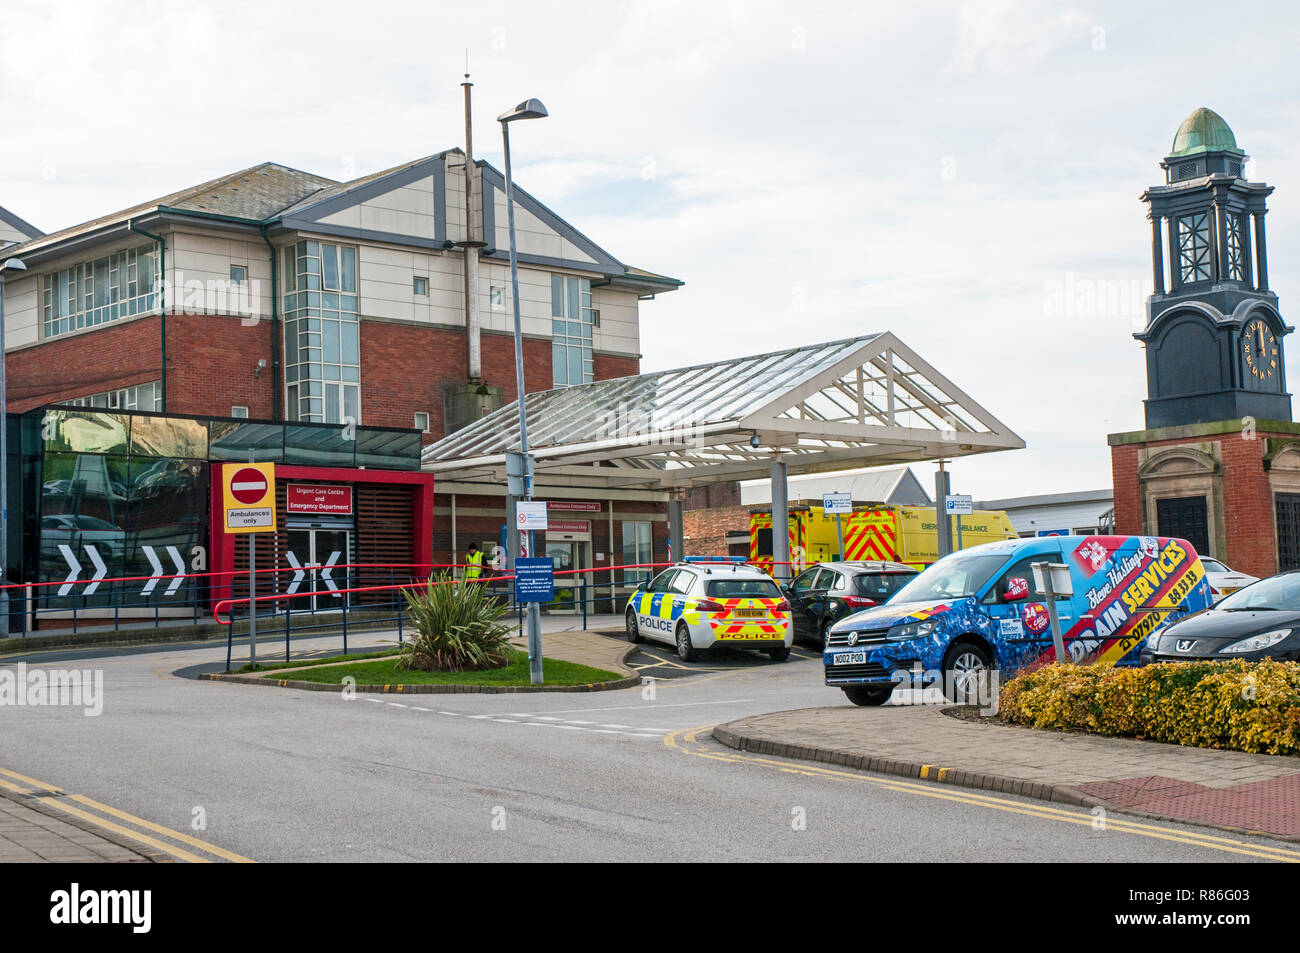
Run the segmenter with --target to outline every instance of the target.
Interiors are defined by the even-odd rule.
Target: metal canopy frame
[[[887,332],[766,354],[528,394],[525,405],[537,483],[552,486],[670,490],[705,483],[767,478],[774,460],[784,461],[790,474],[834,471],[855,467],[900,464],[1025,447],[1023,440],[891,333]],[[422,468],[450,481],[505,483],[505,452],[518,450],[518,411],[513,403],[423,449]]]

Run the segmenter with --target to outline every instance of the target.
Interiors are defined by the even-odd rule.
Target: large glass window
[[[160,380],[71,399],[61,402],[75,406],[110,409],[162,411],[162,393]]]
[[[622,526],[622,565],[650,564],[653,560],[651,537],[651,523],[639,521],[623,521]],[[635,585],[650,578],[651,572],[648,568],[638,570],[624,570],[624,580],[626,584]]]
[[[594,322],[591,287],[588,279],[552,274],[553,382],[557,388],[591,382],[594,378],[592,331]]]
[[[284,356],[287,417],[291,420],[340,424],[361,421],[356,247],[303,240],[283,249],[283,270]]]
[[[158,302],[156,246],[149,244],[137,248],[124,250],[94,261],[81,263],[43,277],[43,336],[48,338],[153,311]]]
[[[1208,217],[1204,212],[1177,218],[1178,255],[1180,282],[1187,283],[1210,280],[1209,228]]]

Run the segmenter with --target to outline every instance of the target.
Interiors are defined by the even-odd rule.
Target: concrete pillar
[[[680,562],[686,555],[683,538],[683,511],[684,505],[681,499],[671,498],[668,502],[668,518],[669,534],[672,550],[672,560]]]
[[[953,544],[951,519],[945,515],[945,499],[950,493],[949,473],[941,466],[935,476],[935,497],[937,540],[937,550],[940,556],[945,556],[953,552]]]
[[[787,483],[787,467],[783,460],[778,459],[772,463],[770,471],[772,509],[772,544],[774,563],[774,579],[785,580],[792,578],[790,565],[788,488]]]

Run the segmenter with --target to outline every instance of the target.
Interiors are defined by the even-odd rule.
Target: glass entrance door
[[[351,531],[344,529],[289,529],[287,563],[294,570],[287,580],[287,591],[294,593],[311,592],[313,596],[297,598],[291,601],[292,610],[325,611],[342,608],[344,597],[340,590],[348,588],[348,570],[344,567],[351,562]]]
[[[543,554],[552,558],[556,575],[554,584],[555,598],[548,611],[555,613],[576,613],[581,611],[582,586],[583,574],[570,574],[570,571],[585,568],[587,564],[586,552],[589,544],[585,542],[565,541],[553,541],[547,540]]]

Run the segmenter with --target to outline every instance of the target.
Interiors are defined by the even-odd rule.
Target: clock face
[[[1263,319],[1255,318],[1248,322],[1243,329],[1242,344],[1243,354],[1247,372],[1257,381],[1267,381],[1278,372],[1280,365],[1280,354],[1277,340]]]

